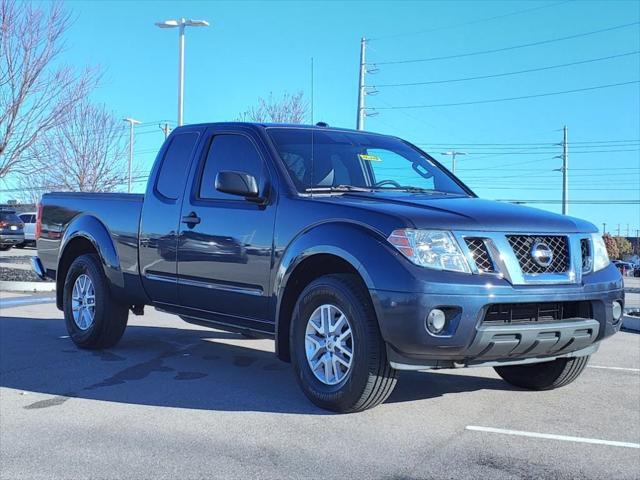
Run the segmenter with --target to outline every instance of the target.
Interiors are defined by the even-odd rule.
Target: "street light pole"
[[[174,19],[154,23],[160,28],[179,28],[179,53],[178,76],[178,126],[183,125],[183,109],[184,87],[184,56],[185,34],[185,28],[189,26],[199,27],[200,26],[209,26],[209,22],[202,20],[195,20],[182,18],[178,20]]]
[[[130,133],[129,148],[128,171],[128,193],[131,193],[132,173],[133,150],[134,146],[134,125],[142,123],[141,122],[132,118],[126,118],[122,119],[130,124]]]
[[[183,108],[184,86],[184,44],[185,40],[184,35],[185,27],[183,18],[180,23],[179,30],[179,63],[178,86],[178,117],[177,122],[178,126],[183,125]]]
[[[468,155],[466,154],[468,153],[459,151],[453,150],[452,151],[442,152],[442,155],[449,156],[453,157],[452,158],[452,173],[455,174],[456,170],[456,156],[461,155]]]

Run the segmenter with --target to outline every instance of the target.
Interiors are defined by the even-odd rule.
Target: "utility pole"
[[[617,237],[620,237],[621,234],[620,229],[620,224],[618,224],[617,227]]]
[[[129,148],[128,171],[128,193],[131,193],[132,173],[133,152],[134,146],[134,125],[142,123],[141,122],[132,118],[124,118],[123,121],[130,123],[130,133]]]
[[[364,130],[365,106],[365,101],[366,89],[365,84],[366,68],[366,64],[365,60],[366,56],[366,37],[361,37],[360,58],[359,80],[358,95],[357,122],[356,126],[357,130]]]
[[[562,170],[563,180],[562,203],[562,215],[568,215],[568,137],[567,126],[565,125],[563,129],[563,150],[562,157],[563,163]]]
[[[603,222],[603,235],[606,234],[606,222]]]
[[[629,223],[628,225],[627,223],[626,230],[626,237],[629,237],[630,235]]]
[[[163,131],[165,140],[167,139],[169,134],[171,130],[169,127],[168,123],[163,123],[165,124],[159,124],[159,128]]]
[[[468,153],[459,151],[453,150],[445,152],[442,152],[442,155],[449,156],[453,157],[452,158],[452,173],[455,174],[456,168],[456,156],[461,155],[468,155],[466,154]]]

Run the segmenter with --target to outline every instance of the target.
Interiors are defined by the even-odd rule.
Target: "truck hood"
[[[348,206],[398,217],[408,226],[416,228],[433,228],[453,230],[488,231],[534,233],[582,233],[597,232],[597,228],[587,221],[542,210],[513,204],[493,201],[470,197],[458,197],[400,192],[358,192],[339,195],[313,197],[315,200]]]

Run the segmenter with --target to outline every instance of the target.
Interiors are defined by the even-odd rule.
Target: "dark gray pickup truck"
[[[360,411],[381,403],[392,393],[399,371],[491,365],[503,379],[520,387],[540,390],[560,387],[576,379],[601,341],[620,329],[624,298],[621,275],[609,261],[603,241],[592,224],[578,219],[515,205],[482,200],[425,152],[396,137],[325,127],[222,123],[177,127],[159,151],[145,195],[121,194],[52,193],[44,195],[38,212],[36,272],[57,281],[57,305],[63,311],[70,337],[81,348],[112,348],[125,332],[129,311],[142,315],[145,304],[181,316],[185,321],[246,334],[274,337],[277,357],[293,364],[296,377],[305,394],[320,407],[342,412]]]

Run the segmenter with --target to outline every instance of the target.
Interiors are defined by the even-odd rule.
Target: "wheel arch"
[[[96,254],[99,258],[110,285],[122,288],[124,284],[119,258],[112,238],[107,228],[97,218],[87,215],[83,215],[73,220],[67,228],[61,242],[60,252],[56,277],[56,303],[58,308],[62,310],[63,289],[68,269],[77,257],[84,254]]]
[[[323,275],[335,273],[349,273],[358,277],[372,302],[377,313],[376,303],[372,297],[372,292],[379,288],[387,287],[391,283],[402,283],[406,278],[406,272],[389,246],[385,243],[383,235],[367,226],[349,222],[327,222],[311,228],[297,236],[286,249],[276,270],[274,286],[274,295],[276,300],[275,313],[276,355],[283,361],[290,361],[289,334],[292,313],[298,296],[311,281]]]

